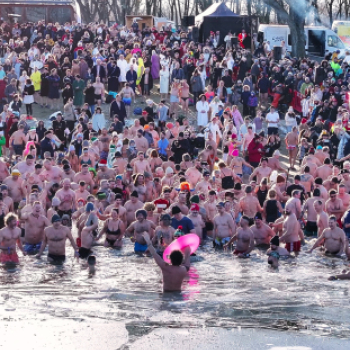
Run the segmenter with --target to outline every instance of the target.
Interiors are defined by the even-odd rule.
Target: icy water
[[[106,321],[121,321],[125,322],[130,342],[136,341],[141,337],[158,328],[167,328],[202,329],[208,327],[216,327],[222,329],[231,329],[236,326],[259,329],[291,330],[310,335],[346,338],[350,338],[350,314],[349,295],[350,281],[327,282],[327,277],[333,273],[338,273],[350,264],[340,259],[325,258],[315,251],[313,255],[304,254],[307,247],[303,247],[303,254],[289,263],[283,261],[278,271],[271,271],[267,266],[267,258],[255,249],[250,259],[235,259],[229,252],[215,251],[208,244],[197,251],[197,257],[193,257],[188,279],[184,283],[182,293],[162,294],[161,273],[152,258],[137,257],[133,254],[131,242],[127,240],[124,248],[119,251],[98,246],[93,249],[97,258],[97,267],[95,276],[89,276],[86,264],[83,260],[77,261],[73,256],[73,249],[68,245],[66,253],[68,257],[64,266],[54,266],[47,264],[45,256],[39,261],[34,256],[22,257],[20,266],[13,269],[1,268],[0,273],[0,310],[2,315],[16,310],[16,315],[22,319],[35,320],[48,318],[78,320],[100,319]]]

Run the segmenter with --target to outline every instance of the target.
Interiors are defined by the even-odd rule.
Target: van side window
[[[258,33],[258,38],[257,39],[259,43],[263,43],[264,39],[264,33],[260,31]]]
[[[291,40],[291,36],[292,35],[288,34],[288,45],[291,46],[292,45]]]

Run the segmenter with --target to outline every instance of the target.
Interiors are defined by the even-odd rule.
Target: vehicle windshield
[[[334,35],[328,35],[327,39],[328,45],[329,47],[333,47],[339,49],[343,49],[345,48],[344,44],[340,39],[338,36]]]

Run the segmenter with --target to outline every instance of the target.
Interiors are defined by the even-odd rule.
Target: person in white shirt
[[[217,113],[213,118],[211,122],[209,123],[207,128],[208,128],[211,133],[212,131],[213,137],[213,138],[216,142],[218,146],[220,142],[220,139],[222,139],[222,135],[223,136],[219,126],[218,119],[219,117]]]
[[[120,55],[119,58],[119,59],[117,62],[117,66],[119,67],[120,71],[119,82],[123,84],[124,83],[126,82],[126,74],[128,70],[128,64],[126,60],[124,59],[124,55]]]
[[[345,54],[345,58],[343,60],[343,64],[345,62],[349,64],[350,64],[350,52],[348,51],[346,51]]]
[[[106,123],[105,116],[102,112],[100,107],[97,107],[95,112],[93,116],[92,117],[92,121],[93,131],[94,129],[97,133],[98,132],[106,127]]]
[[[208,123],[208,119],[209,105],[207,101],[206,102],[206,97],[203,93],[199,98],[199,100],[196,105],[197,115],[197,122],[198,126],[206,126]]]
[[[276,107],[271,106],[270,111],[267,115],[266,117],[266,121],[268,124],[268,135],[274,134],[278,134],[279,120],[279,115],[275,108]]]

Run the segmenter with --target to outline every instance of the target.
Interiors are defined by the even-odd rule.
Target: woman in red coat
[[[260,141],[261,137],[258,135],[256,133],[253,139],[248,146],[248,150],[249,162],[254,168],[258,166],[260,162],[260,160],[262,156],[263,146],[261,142]]]

